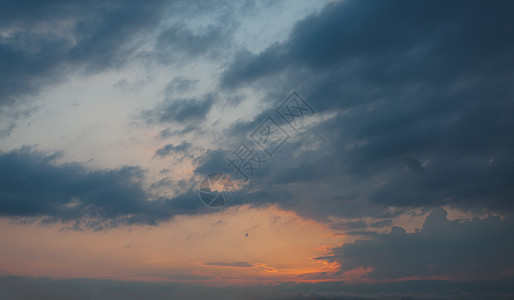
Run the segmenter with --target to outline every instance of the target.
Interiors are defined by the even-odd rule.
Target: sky
[[[325,299],[514,299],[514,117],[514,1],[490,1],[325,0],[233,1],[176,0],[164,1],[60,1],[2,0],[0,8],[0,299],[9,299]]]

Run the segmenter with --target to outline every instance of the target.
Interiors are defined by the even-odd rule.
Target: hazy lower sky
[[[324,1],[113,1],[0,1],[0,299],[12,299],[380,299],[511,299],[514,295],[514,201],[514,1],[390,1],[368,0]]]

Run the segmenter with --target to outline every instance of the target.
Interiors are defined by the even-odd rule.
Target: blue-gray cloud
[[[191,148],[192,144],[187,142],[182,142],[182,143],[178,145],[168,144],[160,148],[155,151],[155,156],[160,157],[165,157],[175,153],[184,153]]]
[[[18,150],[0,154],[0,215],[10,217],[35,218],[42,218],[44,222],[67,221],[73,221],[75,228],[80,230],[82,226],[100,229],[125,223],[155,224],[160,221],[166,220],[177,214],[199,213],[205,209],[193,192],[179,195],[171,199],[160,198],[150,201],[152,197],[151,191],[144,190],[142,181],[144,173],[139,167],[126,166],[119,169],[89,170],[79,164],[74,163],[62,164],[55,163],[56,154],[46,155],[28,148],[23,148]]]
[[[227,52],[231,47],[231,37],[233,30],[237,27],[227,19],[226,22],[222,24],[211,25],[204,28],[199,32],[193,32],[190,27],[183,23],[177,23],[164,29],[157,38],[156,45],[156,53],[159,60],[163,62],[176,62],[179,58],[183,64],[184,58],[196,58],[203,55],[207,55],[213,58],[218,58],[221,52]]]
[[[449,222],[445,209],[436,209],[426,219],[421,230],[408,234],[403,228],[393,227],[389,233],[377,234],[370,239],[357,240],[353,243],[346,243],[342,247],[334,249],[332,256],[324,259],[334,260],[340,262],[342,271],[348,271],[361,267],[374,269],[367,277],[378,279],[386,279],[416,277],[429,277],[446,276],[456,278],[465,278],[475,280],[509,276],[514,265],[514,242],[508,237],[514,228],[514,222],[512,217],[504,218],[490,216],[482,220],[477,218],[470,221],[457,220]]]
[[[144,3],[133,1],[111,1],[109,5],[94,1],[7,1],[2,4],[3,8],[0,17],[0,27],[5,33],[0,38],[0,67],[2,71],[0,75],[0,105],[12,103],[18,98],[30,93],[37,93],[43,85],[53,83],[63,79],[71,68],[80,68],[92,73],[123,65],[134,52],[136,44],[132,42],[147,30],[156,26],[163,15],[163,1],[148,1]],[[70,24],[63,27],[63,23]]]
[[[140,116],[150,124],[169,123],[175,123],[182,124],[187,123],[202,122],[206,117],[215,102],[216,98],[215,95],[208,94],[201,97],[176,99],[172,98],[167,98],[158,104],[154,109],[142,111]]]
[[[259,89],[277,104],[285,98],[284,86],[301,89],[301,93],[321,113],[334,113],[334,117],[312,127],[297,141],[285,146],[273,162],[274,170],[266,180],[275,184],[262,185],[263,190],[281,190],[288,184],[302,184],[293,192],[296,202],[290,208],[308,216],[320,218],[331,214],[354,215],[381,215],[387,207],[409,208],[450,204],[466,209],[485,209],[512,213],[514,190],[508,179],[514,177],[514,136],[510,133],[514,125],[514,96],[510,78],[514,77],[514,23],[509,13],[514,9],[512,1],[485,2],[481,1],[431,1],[423,2],[401,1],[341,1],[327,5],[325,9],[298,22],[285,42],[275,44],[257,54],[242,50],[224,72],[220,82],[222,87],[235,90],[241,87]],[[233,124],[232,132],[245,132],[256,123]],[[311,144],[320,145],[316,151],[303,150]],[[272,109],[259,115],[273,114]]]
[[[154,0],[142,2],[113,0],[108,2],[96,1],[41,1],[23,0],[21,1],[3,1],[0,17],[0,106],[12,104],[28,95],[36,95],[42,87],[65,80],[70,73],[83,71],[87,74],[96,73],[113,68],[119,68],[130,62],[141,60],[171,63],[177,63],[186,58],[206,55],[213,58],[218,57],[221,50],[226,50],[231,47],[232,33],[238,25],[232,17],[234,6],[220,1],[216,6],[202,1],[170,1]],[[192,30],[185,22],[191,17],[209,14],[214,23],[197,32]],[[172,18],[179,20],[173,25],[163,28],[163,22]],[[152,45],[153,49],[140,49],[144,43]]]
[[[180,77],[176,77],[168,83],[165,89],[165,93],[167,96],[171,96],[175,94],[176,93],[181,93],[189,90],[195,86],[198,81],[199,80],[193,80],[182,77],[178,76]]]

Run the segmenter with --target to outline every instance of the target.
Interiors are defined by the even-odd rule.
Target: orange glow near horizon
[[[313,258],[329,254],[330,249],[344,242],[344,236],[337,236],[335,231],[323,224],[303,219],[292,212],[281,210],[274,206],[256,209],[245,205],[232,207],[209,214],[193,216],[176,216],[173,220],[154,226],[135,225],[123,226],[106,231],[79,231],[61,230],[67,224],[44,226],[37,224],[17,224],[5,219],[0,219],[0,241],[0,269],[15,275],[36,277],[73,278],[81,277],[126,280],[194,282],[211,285],[246,284],[265,284],[283,282],[313,282],[349,279],[363,276],[357,271],[333,277],[339,268],[339,264]]]

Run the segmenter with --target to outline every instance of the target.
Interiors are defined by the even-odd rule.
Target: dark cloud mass
[[[121,223],[131,223],[154,224],[159,221],[166,220],[178,213],[192,213],[204,207],[196,201],[196,195],[183,194],[171,199],[161,199],[150,201],[152,195],[145,191],[142,184],[143,172],[140,168],[128,166],[119,169],[89,170],[78,164],[55,164],[56,154],[48,155],[26,148],[0,154],[0,216],[42,218],[44,222],[67,221],[75,221],[75,229],[88,228],[100,229],[117,225]]]
[[[30,93],[35,93],[45,84],[53,83],[64,78],[66,72],[73,68],[83,69],[87,71],[96,72],[123,65],[138,46],[134,41],[141,38],[145,31],[157,25],[162,14],[163,1],[148,1],[144,2],[130,1],[112,1],[108,4],[97,1],[3,1],[0,16],[0,29],[3,33],[0,39],[0,105],[13,103],[15,99]]]
[[[343,272],[361,267],[374,269],[367,276],[375,279],[410,278],[408,277],[427,278],[447,277],[447,279],[458,278],[472,280],[498,278],[510,273],[514,264],[514,243],[512,239],[506,238],[514,228],[513,218],[488,217],[482,220],[477,218],[470,221],[457,220],[449,222],[445,209],[436,209],[426,219],[421,230],[409,234],[402,227],[393,227],[390,232],[376,235],[372,238],[359,240],[353,243],[348,243],[334,250],[330,260],[336,260],[341,263]]]
[[[329,190],[316,190],[317,205],[304,210],[296,204],[296,211],[322,216],[329,212],[345,214],[378,214],[374,206],[407,208],[450,204],[466,209],[487,209],[495,211],[513,211],[514,190],[509,178],[514,178],[514,136],[511,132],[514,127],[514,91],[511,86],[514,75],[514,20],[511,16],[514,9],[513,1],[485,2],[481,1],[341,1],[329,5],[323,10],[297,23],[286,41],[271,46],[257,54],[244,50],[237,55],[222,76],[221,85],[229,90],[249,87],[265,90],[277,104],[285,98],[283,86],[297,88],[319,113],[333,113],[333,118],[311,128],[289,152],[282,151],[289,154],[316,141],[320,143],[318,151],[305,151],[295,160],[277,160],[275,176],[280,183],[328,184]]]
[[[163,28],[161,23],[172,16],[190,15],[189,17],[201,15],[207,13],[214,15],[221,14],[226,16],[227,4],[220,5],[216,11],[207,3],[198,3],[194,1],[123,1],[115,0],[107,2],[99,1],[25,1],[2,1],[0,15],[0,106],[12,104],[28,95],[36,95],[42,87],[60,82],[73,72],[95,73],[124,66],[130,61],[147,60],[162,63],[178,63],[180,58],[197,56],[207,53],[214,59],[213,46],[220,49],[230,41],[235,24],[228,22],[228,16],[222,26],[208,26],[196,33],[184,23],[178,23]],[[152,50],[142,49],[142,44],[153,42]],[[156,31],[158,36],[156,43],[148,38]]]

